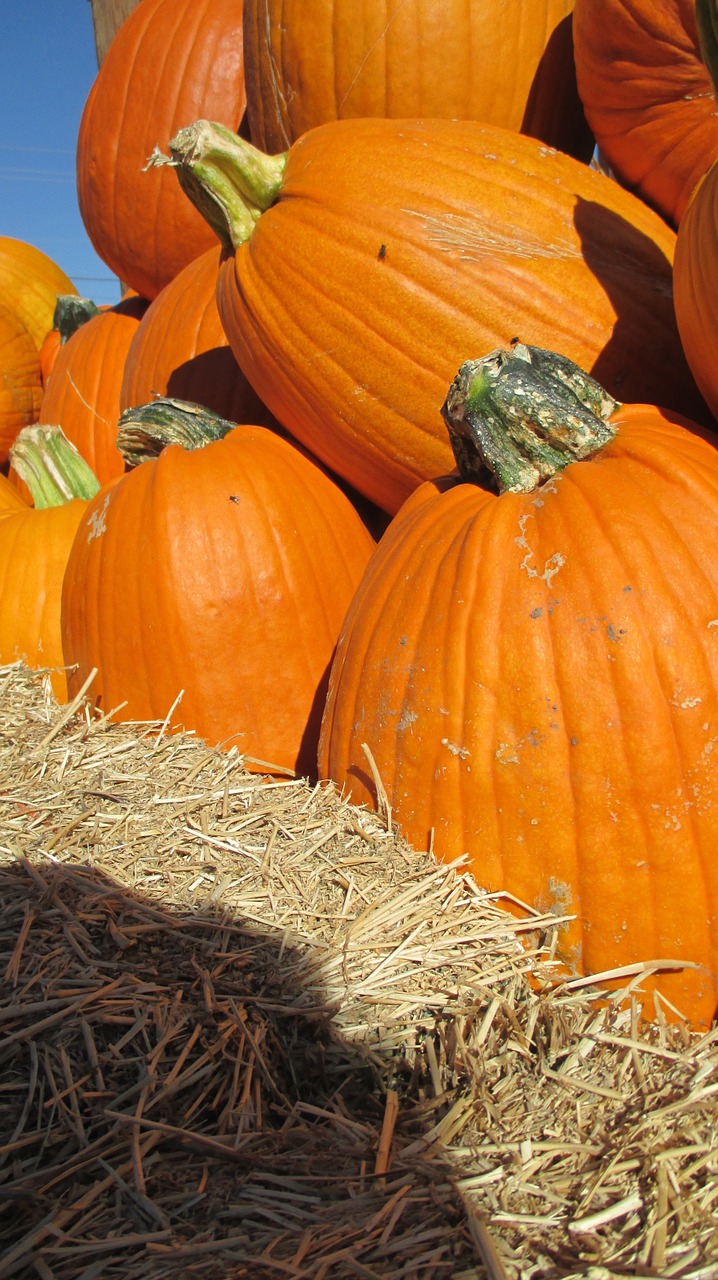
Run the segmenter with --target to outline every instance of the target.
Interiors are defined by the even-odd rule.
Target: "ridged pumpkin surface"
[[[120,410],[147,403],[156,395],[196,402],[232,422],[260,423],[271,418],[237,364],[220,320],[215,297],[220,254],[216,245],[186,266],[160,293],[152,302],[132,338],[125,361],[120,392]]]
[[[58,264],[32,244],[8,236],[0,236],[0,297],[2,304],[15,312],[30,332],[38,352],[45,336],[52,326],[53,316],[58,294],[77,293],[76,287]]]
[[[332,669],[319,753],[320,776],[332,778],[358,803],[374,803],[375,789],[362,743],[368,744],[398,825],[414,845],[448,861],[465,854],[478,883],[548,911],[577,917],[561,934],[561,953],[574,970],[596,974],[632,962],[683,958],[701,967],[660,976],[658,987],[696,1022],[708,1025],[718,1002],[718,616],[718,454],[713,446],[652,406],[627,406],[614,415],[618,436],[589,461],[575,463],[532,494],[495,493],[451,479],[423,486],[409,499],[379,544],[351,606]]]
[[[573,0],[501,0],[441,0],[320,0],[245,0],[245,66],[249,128],[255,145],[270,152],[284,150],[308,129],[332,119],[367,116],[471,118],[526,133],[572,154],[590,153],[589,134],[576,88],[571,23]]]
[[[79,664],[70,686],[75,693],[95,665],[100,671],[90,693],[106,713],[118,707],[121,720],[163,719],[183,693],[172,719],[214,745],[237,746],[241,752],[280,767],[315,773],[317,742],[328,669],[346,609],[374,544],[349,500],[319,467],[294,445],[262,427],[241,426],[223,439],[191,453],[174,444],[128,473],[88,508],[70,555],[63,594],[62,631],[68,661]]]
[[[89,237],[100,257],[118,276],[149,300],[187,263],[214,244],[214,237],[200,217],[183,197],[171,172],[157,168],[142,172],[155,146],[164,146],[175,131],[201,115],[209,115],[237,130],[245,109],[241,0],[142,0],[116,33],[86,101],[79,128],[77,154],[77,189],[81,215]]]
[[[87,504],[79,497],[62,505],[37,510],[24,504],[18,495],[17,502],[0,506],[0,663],[10,663],[21,660],[32,669],[49,667],[54,670],[50,680],[56,697],[61,703],[67,701],[67,679],[63,670],[64,662],[60,623],[62,582],[70,549]]]
[[[399,121],[376,119],[333,122],[306,133],[289,151],[280,197],[258,220],[248,240],[221,264],[217,298],[220,317],[238,362],[275,417],[324,462],[386,511],[396,511],[418,482],[450,470],[454,463],[439,412],[447,386],[468,352],[507,345],[513,337],[563,353],[590,372],[619,400],[656,401],[695,417],[705,412],[682,354],[670,289],[675,235],[658,215],[602,174],[529,138],[468,121]]]
[[[8,451],[18,433],[23,427],[36,421],[42,397],[41,371],[38,350],[27,327],[15,311],[0,304],[0,464],[7,461]]]
[[[683,216],[677,238],[674,275],[674,289],[676,316],[684,351],[697,383],[714,415],[718,417],[718,295],[714,286],[718,270],[718,165],[714,165],[697,188]]]
[[[699,51],[693,0],[575,0],[574,41],[578,84],[588,120],[603,154],[618,176],[677,226],[694,187],[718,154],[718,112],[710,78]]]
[[[116,445],[116,431],[120,410],[120,393],[125,361],[132,339],[147,308],[146,300],[130,296],[85,322],[58,351],[40,406],[40,418],[43,423],[61,426],[65,435],[75,446],[103,484],[124,472],[124,461]]]

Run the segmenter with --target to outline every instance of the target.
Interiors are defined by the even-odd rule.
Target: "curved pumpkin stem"
[[[718,9],[715,0],[696,0],[695,9],[695,16],[698,35],[699,46],[702,59],[710,76],[715,91],[718,97]]]
[[[286,163],[286,152],[269,156],[222,125],[201,120],[178,132],[169,142],[170,156],[165,156],[156,148],[145,167],[167,164],[174,166],[182,188],[225,246],[236,249],[248,239],[259,217],[277,198],[280,192]]]
[[[619,405],[597,382],[566,357],[518,343],[509,350],[499,349],[480,359],[464,362],[452,383],[441,411],[447,426],[456,462],[462,479],[485,483],[488,471],[499,491],[530,492],[575,460],[586,459],[612,439],[616,432],[608,420]]]
[[[33,424],[22,429],[9,450],[9,459],[14,470],[30,491],[36,510],[62,505],[74,498],[91,499],[101,486],[94,473],[75,447],[66,437],[58,425]]]
[[[83,323],[100,313],[100,309],[92,300],[78,295],[68,294],[58,294],[53,317],[52,328],[58,330],[62,346]]]
[[[201,405],[168,397],[159,397],[145,404],[129,408],[122,413],[118,422],[116,444],[127,465],[133,467],[148,459],[157,457],[168,444],[178,444],[188,450],[198,449],[227,435],[237,425],[228,421]]]

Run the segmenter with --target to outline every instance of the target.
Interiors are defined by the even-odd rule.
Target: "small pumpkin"
[[[310,128],[330,120],[369,116],[465,118],[521,131],[563,151],[588,159],[593,145],[576,88],[572,35],[573,0],[530,0],[488,0],[468,5],[459,0],[404,0],[390,11],[382,0],[244,0],[244,54],[250,136],[255,145],[268,152],[284,150]]]
[[[374,543],[349,499],[315,462],[291,442],[261,426],[221,423],[204,409],[161,399],[123,414],[119,439],[137,465],[87,508],[69,556],[62,599],[62,636],[67,661],[75,666],[69,689],[76,692],[95,666],[99,672],[90,692],[97,706],[123,720],[165,720],[172,727],[182,725],[212,745],[236,746],[254,768],[315,773],[317,742],[329,665],[343,618]],[[141,452],[152,453],[155,431],[160,430],[159,454],[139,463]],[[172,436],[197,441],[202,448],[162,443]],[[207,423],[216,436],[205,444]]]
[[[57,427],[36,424],[22,429],[9,452],[13,466],[30,493],[33,505],[27,505],[5,478],[0,503],[0,662],[8,663],[20,660],[33,669],[49,669],[53,692],[60,703],[67,700],[67,683],[60,625],[60,609],[62,582],[71,545],[89,498],[99,489],[97,479]]]
[[[46,387],[59,350],[82,323],[96,315],[100,309],[92,300],[75,294],[62,294],[57,297],[51,329],[47,332],[39,350],[42,385]]]
[[[603,157],[620,179],[675,225],[679,224],[694,187],[718,154],[718,115],[712,83],[701,56],[693,0],[576,0],[574,11],[574,40],[577,81],[586,114]]]
[[[309,131],[284,155],[268,157],[219,125],[200,122],[176,135],[168,148],[178,178],[227,244],[216,287],[219,315],[238,364],[274,417],[324,463],[387,512],[394,513],[417,484],[450,468],[453,458],[436,410],[455,369],[455,353],[480,342],[486,350],[526,335],[587,367],[623,400],[656,399],[694,416],[707,413],[685,363],[676,324],[670,283],[675,235],[658,215],[602,174],[527,137],[471,121],[376,119],[333,121]]]
[[[116,32],[85,103],[78,132],[76,167],[78,202],[85,229],[98,255],[119,278],[134,288],[142,296],[151,300],[187,263],[213,245],[213,239],[202,219],[179,194],[169,174],[143,172],[154,144],[201,114],[211,113],[231,128],[240,127],[245,107],[241,0],[141,0]]]
[[[216,245],[187,265],[161,291],[148,308],[130,342],[124,363],[120,393],[120,410],[142,405],[156,396],[194,402],[235,423],[246,422],[271,424],[271,416],[250,385],[235,360],[218,314],[215,295],[221,250]]]
[[[421,486],[398,512],[374,553],[348,612],[332,667],[319,748],[319,776],[332,779],[358,804],[378,802],[365,743],[397,824],[412,844],[448,862],[463,856],[479,884],[570,920],[559,931],[559,953],[573,972],[595,974],[654,959],[674,963],[641,986],[656,990],[697,1025],[708,1026],[718,1003],[718,780],[714,750],[718,735],[718,451],[706,432],[680,416],[652,405],[618,405],[576,366],[550,353],[519,345],[462,365],[443,406],[460,471]]]
[[[124,472],[124,461],[116,443],[117,424],[120,414],[120,393],[125,361],[130,344],[148,305],[144,298],[126,297],[114,306],[100,310],[79,326],[57,353],[52,373],[41,400],[40,417],[43,422],[60,425],[67,438],[74,444],[102,484]]]

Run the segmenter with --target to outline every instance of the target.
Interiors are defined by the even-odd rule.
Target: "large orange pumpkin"
[[[562,369],[554,355],[518,348],[464,364],[444,404],[463,475],[426,483],[407,501],[380,542],[350,608],[332,668],[319,752],[320,776],[334,779],[356,803],[376,803],[375,783],[363,744],[367,744],[397,824],[414,845],[448,861],[465,855],[478,883],[544,910],[576,917],[560,931],[560,953],[574,971],[594,974],[641,961],[680,961],[689,967],[656,978],[658,988],[697,1024],[709,1024],[718,1000],[718,571],[718,451],[705,433],[677,415],[650,405],[615,406],[574,367]]]
[[[218,282],[218,311],[238,363],[273,415],[315,455],[386,511],[394,512],[419,481],[447,471],[453,458],[437,412],[460,352],[481,344],[488,349],[518,336],[558,350],[590,370],[621,399],[655,399],[694,415],[706,412],[687,368],[676,327],[670,284],[675,235],[660,217],[606,176],[527,137],[469,121],[364,119],[331,122],[306,133],[284,157],[266,157],[225,129],[202,121],[179,134],[169,145],[179,179],[235,250],[223,259]]]
[[[34,505],[28,505],[5,479],[0,504],[0,663],[22,660],[28,667],[49,669],[52,688],[59,702],[67,701],[67,686],[60,626],[61,589],[68,555],[87,502],[99,487],[87,466],[57,428],[34,425],[22,429],[10,452],[14,467],[29,490]]]
[[[308,129],[332,119],[368,116],[466,118],[525,132],[571,154],[590,155],[592,144],[576,86],[572,38],[572,0],[475,0],[468,5],[461,0],[403,0],[389,5],[378,0],[244,0],[244,47],[248,119],[253,143],[267,152],[285,149]]]
[[[51,326],[58,294],[78,293],[74,284],[59,265],[45,253],[32,244],[7,236],[0,236],[0,296],[3,306],[14,311],[29,331],[38,350]]]
[[[155,396],[164,396],[198,403],[227,419],[236,422],[269,423],[270,415],[238,366],[219,318],[215,297],[220,251],[216,245],[187,265],[153,300],[132,338],[125,358],[120,393],[120,410],[144,404]]]
[[[188,263],[214,243],[203,221],[180,195],[169,174],[143,171],[155,144],[200,115],[210,113],[234,129],[239,127],[245,108],[241,0],[142,0],[118,30],[103,61],[84,108],[79,128],[77,152],[77,191],[83,223],[98,254],[118,276],[149,300]]]
[[[120,409],[120,394],[125,360],[133,337],[147,308],[147,301],[138,297],[128,297],[111,307],[101,310],[78,327],[57,353],[40,406],[41,422],[61,426],[66,437],[74,444],[103,485],[124,471],[124,461],[116,445],[116,432]]]
[[[233,746],[264,766],[315,773],[317,743],[328,670],[343,618],[374,543],[348,498],[320,467],[292,443],[263,427],[248,425],[192,451],[173,443],[131,470],[87,508],[69,558],[62,600],[62,635],[67,661],[77,665],[69,687],[75,692],[95,666],[99,672],[90,692],[105,713],[119,707],[119,719],[162,720],[172,711],[171,725],[183,725],[213,745]],[[168,404],[159,400],[134,412],[141,429]],[[202,412],[194,405],[189,416],[199,419]],[[170,413],[184,411],[169,402]]]
[[[577,78],[587,117],[602,153],[619,177],[676,225],[680,222],[694,186],[718,154],[718,114],[710,78],[702,60],[697,35],[694,0],[575,0],[574,35]]]

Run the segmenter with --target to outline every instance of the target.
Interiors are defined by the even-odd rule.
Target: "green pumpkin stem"
[[[35,508],[42,509],[62,505],[74,498],[90,499],[101,488],[97,477],[75,447],[66,437],[58,425],[33,424],[22,429],[9,450],[9,460],[14,470],[30,491]]]
[[[616,431],[607,419],[620,406],[597,382],[566,357],[518,343],[508,350],[499,349],[480,359],[465,361],[452,383],[441,411],[447,426],[457,466],[463,479],[485,484],[489,472],[499,491],[531,492],[573,461],[588,458],[612,439]]]
[[[62,346],[71,335],[88,320],[99,314],[100,309],[93,301],[80,295],[68,294],[59,294],[56,299],[56,303],[53,317],[52,328],[59,332]]]
[[[188,450],[198,449],[227,435],[236,426],[199,404],[166,397],[158,397],[143,405],[129,408],[122,413],[118,422],[116,444],[127,465],[133,467],[146,460],[157,457],[168,444],[178,444]]]
[[[263,212],[273,204],[280,193],[286,161],[286,153],[269,156],[222,125],[202,120],[180,130],[169,142],[169,156],[164,155],[156,148],[145,167],[168,164],[174,167],[183,190],[217,235],[224,246],[236,249],[249,238],[256,222]]]
[[[695,16],[700,53],[709,75],[715,91],[718,97],[718,9],[715,0],[696,0],[695,9]]]

